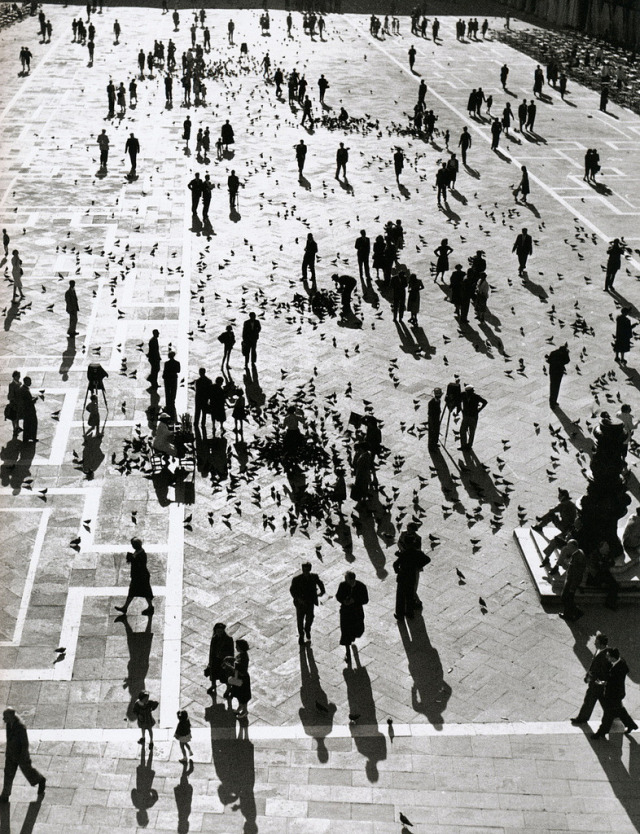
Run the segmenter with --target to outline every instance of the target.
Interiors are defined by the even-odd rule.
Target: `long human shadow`
[[[95,473],[105,459],[105,456],[101,446],[102,441],[104,437],[104,433],[102,432],[97,435],[84,435],[83,440],[82,466],[84,474]]]
[[[485,315],[485,321],[479,323],[480,330],[485,334],[486,338],[491,344],[501,355],[505,356],[506,352],[504,348],[504,344],[501,338],[489,327],[487,322],[489,315]]]
[[[499,491],[495,485],[487,469],[478,458],[472,448],[462,451],[462,460],[459,464],[460,477],[464,488],[471,499],[477,500],[479,504],[489,504],[494,508],[510,503],[508,495]]]
[[[548,299],[548,292],[543,286],[531,280],[526,270],[522,274],[522,284],[525,289],[537,297],[542,303],[546,303]]]
[[[409,189],[404,185],[400,183],[398,183],[398,187],[399,191],[403,197],[407,200],[411,199]]]
[[[612,288],[609,293],[614,297],[617,306],[625,306],[629,308],[632,315],[636,318],[640,318],[640,310],[634,303],[630,301],[616,289]]]
[[[437,353],[436,347],[431,345],[423,328],[419,325],[411,327],[411,329],[418,348],[423,358],[429,359]]]
[[[300,174],[299,177],[298,181],[301,186],[307,191],[311,191],[311,184],[307,178],[305,178],[303,174]]]
[[[358,651],[352,646],[352,652],[355,666],[350,663],[343,669],[343,675],[347,689],[347,693],[350,715],[358,717],[350,723],[351,734],[356,748],[361,755],[366,758],[365,771],[369,782],[377,782],[379,778],[378,763],[386,759],[387,755],[386,738],[378,729],[378,723],[370,678],[367,669],[361,665]],[[362,735],[359,731],[360,725],[363,729]]]
[[[411,690],[411,704],[415,711],[426,716],[435,729],[441,730],[445,722],[443,715],[452,693],[450,685],[444,681],[443,669],[438,651],[431,645],[421,612],[416,612],[413,617],[406,621],[399,621],[398,626],[408,662],[409,673],[413,679]]]
[[[627,770],[623,762],[623,757],[625,738],[624,734],[612,734],[607,741],[589,740],[616,797],[628,816],[629,820],[636,830],[640,832],[640,809],[638,805],[637,798],[640,792],[640,747],[634,737],[629,737],[629,765]]]
[[[152,787],[155,775],[153,768],[153,750],[149,750],[148,758],[145,758],[145,745],[142,745],[140,762],[136,769],[136,786],[131,791],[131,799],[134,806],[137,810],[136,817],[138,825],[142,828],[148,827],[149,819],[148,810],[155,805],[158,799],[158,791]]]
[[[266,401],[266,397],[260,385],[258,372],[254,363],[250,369],[246,366],[243,379],[247,404],[254,414],[260,416],[264,405]]]
[[[593,439],[584,434],[581,428],[573,421],[569,417],[560,406],[555,406],[554,413],[560,422],[569,441],[579,452],[585,453],[590,456],[594,453],[595,443]]]
[[[148,616],[145,631],[134,632],[127,615],[122,614],[116,618],[115,622],[123,624],[126,634],[129,657],[126,677],[123,683],[123,687],[128,689],[130,696],[130,701],[127,711],[127,717],[130,721],[134,721],[136,717],[133,711],[133,706],[142,690],[146,688],[145,683],[149,668],[150,656],[153,639],[152,624],[153,616]]]
[[[306,733],[316,740],[318,761],[324,764],[329,758],[325,740],[332,730],[334,717],[337,707],[329,701],[326,694],[322,688],[311,645],[305,645],[300,647],[299,653],[301,680],[300,694],[301,706],[299,710],[299,717]]]
[[[457,486],[452,477],[445,458],[439,447],[438,448],[429,450],[434,470],[440,482],[442,493],[446,500],[451,502],[455,511],[461,514],[465,512],[465,508],[459,497]],[[441,431],[444,433],[446,429],[446,422]],[[446,418],[449,419],[448,413]]]
[[[465,322],[459,321],[459,333],[470,342],[477,352],[485,355],[490,358],[493,358],[491,348],[486,343],[478,331],[473,328],[468,321]]]
[[[380,298],[373,286],[371,279],[361,278],[361,293],[363,301],[371,306],[375,309],[378,309],[380,305]]]
[[[7,307],[4,322],[4,330],[8,332],[10,329],[14,321],[20,319],[22,311],[18,303],[11,302]]]
[[[463,167],[466,172],[475,179],[480,179],[480,175],[479,171],[473,168],[466,163],[463,163]]]
[[[438,206],[438,208],[447,218],[447,222],[450,221],[455,225],[459,224],[461,222],[461,218],[449,205],[446,201],[444,203]]]
[[[353,527],[357,535],[361,538],[370,560],[379,579],[385,579],[389,572],[385,569],[386,557],[381,545],[376,529],[375,517],[371,510],[361,505],[357,512],[352,515],[352,519]]]
[[[24,443],[17,438],[12,438],[0,451],[0,458],[3,462],[0,466],[0,483],[4,486],[10,486],[15,494],[19,493],[24,483],[31,475],[30,469],[35,453],[35,443]]]
[[[410,331],[406,324],[402,321],[394,321],[400,340],[400,347],[403,352],[412,356],[416,360],[420,358],[420,352],[418,344],[414,340]]]
[[[69,371],[74,364],[76,353],[76,344],[74,335],[67,338],[67,344],[61,358],[61,363],[59,369],[59,373],[61,376],[63,381],[67,381]]]
[[[40,796],[35,800],[30,802],[27,809],[19,834],[32,834],[45,796]],[[10,803],[0,805],[0,834],[11,834],[11,807]]]
[[[239,810],[245,820],[243,830],[244,834],[257,834],[258,828],[256,821],[257,811],[254,792],[255,778],[255,763],[254,744],[249,740],[246,720],[238,723],[233,711],[226,704],[214,702],[205,712],[205,718],[211,727],[211,741],[212,759],[219,782],[218,796],[223,805],[229,805],[234,811]]]
[[[540,213],[535,205],[532,202],[528,201],[526,202],[521,202],[520,205],[532,212],[533,215],[538,219],[542,218],[541,217]]]
[[[467,198],[456,189],[452,187],[449,191],[450,191],[451,196],[463,205],[469,204]]]
[[[177,830],[178,834],[188,834],[189,828],[189,819],[192,807],[193,793],[193,787],[189,781],[189,776],[194,772],[194,762],[191,760],[184,763],[180,780],[178,784],[174,787],[174,796],[178,813],[178,823]]]

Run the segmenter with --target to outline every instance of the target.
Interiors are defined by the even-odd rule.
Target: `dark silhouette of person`
[[[433,392],[433,397],[429,400],[428,407],[428,418],[427,422],[428,428],[428,446],[429,450],[433,450],[437,449],[439,441],[440,426],[442,417],[441,406],[441,402],[443,393],[441,388],[436,387]]]
[[[163,378],[165,394],[165,409],[171,416],[175,416],[175,399],[177,394],[178,382],[178,378],[181,368],[180,363],[175,358],[175,352],[169,350],[168,359],[164,364],[163,371]]]
[[[421,79],[418,90],[418,99],[417,103],[420,109],[424,109],[425,101],[427,90],[427,85],[425,80]]]
[[[237,205],[238,189],[239,191],[240,182],[234,170],[232,170],[228,178],[229,205],[231,210],[235,209]]]
[[[311,629],[315,614],[315,608],[318,604],[318,595],[325,595],[325,586],[317,574],[312,572],[312,564],[306,561],[301,567],[301,573],[293,577],[290,587],[290,592],[295,606],[299,645],[311,644]]]
[[[502,132],[502,126],[501,121],[496,117],[491,124],[491,132],[492,136],[491,149],[496,151],[499,145],[500,136]]]
[[[619,361],[621,365],[627,365],[627,361],[624,357],[627,352],[631,349],[631,345],[635,324],[632,324],[628,314],[632,311],[630,307],[625,306],[620,309],[620,312],[616,318],[616,326],[613,346],[615,355],[615,361]]]
[[[524,131],[525,124],[527,120],[527,104],[526,99],[523,99],[518,108],[517,112],[518,116],[519,126],[520,132]]]
[[[461,149],[462,162],[465,166],[467,163],[467,152],[472,144],[472,139],[470,134],[469,134],[467,126],[464,126],[461,134],[459,140],[458,145]]]
[[[115,618],[115,622],[120,623],[124,626],[127,640],[127,646],[129,655],[127,669],[127,676],[122,685],[128,689],[130,696],[130,702],[127,709],[127,717],[129,721],[136,721],[136,716],[133,707],[141,691],[146,689],[146,676],[149,670],[150,658],[154,635],[152,631],[152,617],[148,618],[144,631],[134,631],[125,613],[124,613]]]
[[[415,590],[418,582],[419,572],[432,560],[421,551],[413,548],[399,549],[396,559],[393,564],[393,568],[396,575],[396,597],[394,618],[399,621],[413,618],[416,600]]]
[[[174,788],[174,796],[178,813],[178,823],[177,830],[178,834],[187,834],[189,830],[189,819],[192,807],[193,791],[193,787],[190,783],[188,778],[193,772],[194,768],[194,764],[193,760],[184,760],[181,777],[179,783]]]
[[[369,782],[377,782],[379,778],[378,763],[386,759],[387,754],[385,737],[377,729],[378,722],[370,677],[366,668],[361,665],[357,650],[354,650],[355,660],[355,667],[350,664],[343,670],[343,675],[347,689],[347,693],[349,708],[349,714],[358,718],[350,718],[350,726],[355,746],[360,754],[366,759],[365,770]],[[373,731],[372,734],[363,734],[357,731],[357,722]]]
[[[197,214],[198,205],[203,193],[203,182],[200,177],[200,173],[196,172],[193,179],[188,184],[188,188],[191,192],[192,210],[192,214]]]
[[[318,81],[319,93],[319,100],[321,104],[324,103],[325,95],[326,91],[329,87],[329,83],[325,77],[322,73]]]
[[[312,233],[308,233],[302,263],[302,280],[307,281],[307,272],[309,271],[313,284],[316,280],[315,267],[316,258],[318,251],[317,243],[315,241]]]
[[[31,389],[32,379],[28,376],[23,377],[23,384],[18,393],[18,413],[23,421],[23,435],[22,439],[24,443],[37,443],[38,421],[37,413],[35,405],[36,399],[32,396]]]
[[[591,738],[600,739],[606,736],[610,731],[613,721],[617,716],[625,725],[627,734],[637,730],[638,726],[634,721],[624,706],[623,701],[626,694],[625,681],[629,671],[629,667],[617,648],[607,648],[607,655],[610,665],[605,681],[605,688],[603,698],[603,714],[600,726]]]
[[[399,178],[404,166],[404,154],[401,148],[397,148],[393,155],[394,168],[396,179],[399,183]]]
[[[234,143],[234,132],[233,128],[230,124],[229,120],[227,119],[221,128],[221,136],[222,142],[224,146],[225,151],[228,150],[229,146]]]
[[[620,240],[616,238],[611,243],[607,251],[608,258],[607,258],[605,282],[604,290],[608,291],[612,289],[616,275],[621,266],[621,259],[623,254],[626,250],[624,246],[620,243]]]
[[[409,63],[410,71],[413,72],[415,63],[416,55],[416,48],[412,45],[408,51]]]
[[[46,778],[37,770],[33,767],[30,756],[28,735],[26,727],[21,718],[12,707],[8,707],[3,712],[3,719],[6,729],[6,746],[3,788],[0,797],[0,802],[8,803],[12,790],[13,781],[19,768],[31,786],[38,786],[38,797],[43,797],[46,787]]]
[[[462,418],[460,430],[460,446],[462,450],[472,449],[473,445],[479,414],[488,404],[486,400],[475,392],[474,387],[470,385],[466,385],[461,396],[461,404]]]
[[[408,283],[406,273],[402,270],[400,270],[392,276],[391,281],[392,301],[393,321],[402,321],[406,304],[406,291]]]
[[[191,130],[192,124],[189,116],[187,116],[183,123],[183,138],[187,146],[188,146],[191,134]]]
[[[347,179],[346,166],[349,158],[348,153],[349,149],[344,147],[344,143],[340,141],[336,156],[336,171],[335,178],[339,179],[341,169],[345,180]]]
[[[107,167],[109,148],[109,139],[104,128],[97,138],[97,144],[99,145],[100,155],[100,169],[104,171]]]
[[[149,339],[147,357],[150,364],[150,373],[147,377],[147,379],[151,384],[152,387],[157,387],[158,374],[161,366],[161,357],[158,338],[159,336],[159,331],[154,328],[150,341]]]
[[[449,173],[447,167],[447,163],[443,162],[436,174],[437,202],[438,206],[442,206],[442,200],[446,205],[447,201],[447,190],[449,183]],[[463,153],[463,163],[464,161],[464,151]]]
[[[116,94],[115,87],[112,80],[110,80],[107,86],[108,104],[108,115],[113,116],[115,109],[116,98]]]
[[[310,643],[302,644],[300,650],[300,671],[301,679],[300,694],[301,706],[299,710],[299,717],[306,733],[316,740],[318,759],[320,763],[328,763],[329,755],[324,739],[332,732],[333,719],[337,709],[335,704],[328,701],[327,695],[322,688],[316,663]]]
[[[210,179],[210,175],[206,173],[202,186],[203,219],[204,220],[208,219],[210,203],[211,203],[213,185]]]
[[[77,296],[75,289],[75,280],[70,280],[68,288],[65,293],[65,300],[66,310],[69,315],[69,323],[67,335],[71,337],[77,335],[77,322],[79,307]]]
[[[461,264],[456,264],[454,270],[450,276],[449,282],[451,293],[451,301],[454,306],[456,315],[461,317],[461,311],[463,300],[463,285],[465,274]]]
[[[301,122],[301,127],[308,120],[311,126],[313,125],[312,108],[312,104],[310,98],[306,96],[303,102],[303,114]]]
[[[566,372],[566,367],[570,361],[570,356],[567,342],[548,354],[547,358],[547,362],[549,370],[549,404],[551,408],[556,408],[558,403],[558,397],[562,379]]]
[[[242,352],[245,358],[245,367],[248,367],[249,362],[255,366],[257,357],[257,344],[261,330],[261,323],[257,320],[255,312],[249,312],[249,318],[244,322],[242,334]]]
[[[363,272],[367,280],[370,280],[369,260],[370,250],[370,241],[364,229],[360,231],[360,235],[355,242],[355,248],[357,252],[357,258],[359,270],[359,274],[361,281],[363,278]]]
[[[194,389],[195,391],[195,406],[194,425],[196,428],[201,427],[204,431],[206,428],[206,420],[208,411],[210,392],[212,385],[212,381],[206,374],[206,368],[200,368],[198,377],[195,381]]]
[[[341,316],[343,320],[348,320],[354,315],[351,307],[351,297],[357,283],[356,279],[351,276],[334,274],[332,278],[341,297]]]
[[[129,154],[131,165],[131,169],[130,173],[133,177],[136,173],[137,157],[140,151],[140,145],[138,140],[132,132],[126,142],[125,147],[125,153]]]
[[[308,148],[302,138],[299,143],[294,146],[296,155],[297,164],[298,166],[299,176],[302,177],[303,172]]]
[[[534,100],[530,100],[530,102],[527,108],[527,117],[525,126],[531,133],[533,130],[536,116],[537,112],[537,107]]]
[[[532,253],[533,249],[533,242],[527,228],[523,228],[521,233],[518,234],[512,248],[512,252],[516,252],[519,263],[519,274],[521,275],[525,271],[528,258]]]
[[[506,63],[501,67],[500,74],[500,79],[503,90],[506,90],[507,81],[509,73],[509,68]]]

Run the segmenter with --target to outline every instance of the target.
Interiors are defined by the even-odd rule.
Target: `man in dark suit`
[[[434,389],[432,398],[428,404],[428,448],[432,451],[437,449],[438,445],[441,420],[441,402],[443,391],[438,387]]]
[[[570,356],[567,341],[565,344],[550,352],[547,357],[547,361],[549,368],[549,379],[550,383],[549,404],[552,409],[556,409],[561,382],[566,371],[565,369],[570,360]]]
[[[75,280],[70,280],[68,288],[65,293],[65,298],[66,310],[69,315],[69,325],[67,335],[71,337],[77,335],[77,329],[76,331],[79,306],[77,296],[75,289]]]
[[[171,351],[168,354],[168,359],[164,364],[163,373],[163,377],[165,393],[165,410],[173,417],[175,417],[175,402],[178,384],[178,378],[181,368],[180,364],[175,358],[175,352]]]
[[[149,340],[147,357],[151,368],[150,373],[147,379],[151,384],[152,387],[157,387],[157,381],[161,363],[161,358],[158,338],[159,336],[159,331],[156,329],[153,330],[152,338]]]
[[[463,450],[471,449],[473,445],[479,414],[488,404],[486,400],[475,392],[474,387],[469,385],[465,385],[465,389],[461,396],[461,402],[462,418],[460,430],[460,448]]]
[[[261,323],[257,320],[255,312],[251,312],[248,319],[243,323],[242,340],[242,350],[245,360],[245,367],[248,367],[250,361],[255,366],[257,355],[256,356],[257,343],[261,329]]]
[[[370,248],[370,240],[364,229],[360,231],[360,235],[355,242],[355,248],[357,251],[357,257],[360,279],[363,280],[363,272],[367,280],[370,280],[369,262]]]
[[[605,634],[598,632],[595,638],[595,652],[584,680],[588,684],[583,703],[576,717],[571,719],[571,724],[575,726],[588,722],[597,702],[603,705],[604,686],[603,682],[607,677],[610,665],[607,653],[608,638]]]
[[[137,156],[140,151],[140,145],[138,140],[132,132],[125,145],[125,153],[129,153],[131,164],[130,176],[136,176]]]
[[[212,386],[212,381],[206,374],[206,369],[200,368],[198,377],[195,381],[194,390],[195,388],[195,408],[194,425],[197,430],[200,426],[204,431],[206,428],[206,421],[208,410],[210,393]]]
[[[291,583],[290,592],[296,609],[297,625],[300,645],[312,643],[310,634],[315,612],[315,608],[318,604],[318,595],[325,595],[325,586],[317,574],[311,572],[312,564],[307,562],[301,565],[302,573],[294,577]]]
[[[523,228],[521,233],[517,237],[512,248],[512,252],[516,252],[519,262],[519,274],[522,274],[526,267],[528,257],[532,254],[532,239],[528,232],[528,228]]]
[[[13,708],[6,708],[3,713],[3,720],[6,726],[6,752],[3,787],[0,796],[0,802],[8,803],[15,775],[19,767],[30,785],[38,787],[38,797],[40,798],[44,795],[46,786],[46,778],[33,767],[30,756],[27,730],[22,720]]]
[[[605,737],[610,731],[614,718],[619,717],[626,727],[626,735],[638,729],[638,725],[633,720],[623,705],[623,700],[626,694],[625,681],[629,668],[625,660],[621,658],[619,650],[615,649],[607,649],[607,654],[610,665],[605,681],[603,702],[603,714],[601,723],[596,733],[591,736],[592,739],[600,739]]]

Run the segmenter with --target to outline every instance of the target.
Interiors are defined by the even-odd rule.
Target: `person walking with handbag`
[[[217,682],[227,684],[228,676],[228,671],[224,665],[224,660],[233,653],[234,645],[233,638],[226,633],[226,625],[219,622],[214,625],[209,650],[208,664],[203,673],[210,679],[211,685],[207,690],[208,694],[215,695],[216,691]]]
[[[8,803],[11,794],[13,782],[16,772],[20,769],[31,786],[38,786],[38,797],[42,797],[45,793],[46,783],[46,778],[32,766],[29,750],[29,744],[27,730],[22,720],[13,708],[6,708],[3,712],[3,718],[6,728],[6,745],[3,790],[0,796],[0,803]]]
[[[315,608],[318,604],[318,595],[325,595],[325,587],[319,576],[311,571],[312,567],[311,563],[306,562],[301,565],[301,573],[293,578],[290,588],[290,593],[293,599],[296,612],[299,645],[311,644],[311,628],[315,614]]]
[[[249,663],[248,653],[249,645],[244,639],[235,640],[236,656],[225,658],[224,665],[229,673],[225,695],[230,704],[235,697],[238,702],[238,708],[235,713],[238,719],[246,718],[248,713],[247,705],[251,697],[251,681],[248,669]]]
[[[364,634],[364,606],[369,602],[368,590],[364,584],[356,579],[356,574],[351,571],[346,571],[344,580],[340,584],[336,593],[336,600],[340,605],[340,627],[341,635],[340,644],[346,647],[345,661],[351,664],[351,646],[353,642]]]
[[[142,730],[142,735],[138,742],[141,746],[145,744],[145,733],[149,732],[149,749],[152,750],[154,746],[153,739],[153,727],[156,722],[152,714],[159,704],[157,701],[150,700],[149,693],[147,690],[142,690],[133,706],[133,712],[137,719],[138,727]]]

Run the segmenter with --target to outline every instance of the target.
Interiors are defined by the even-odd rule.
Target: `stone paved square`
[[[181,5],[179,31],[159,7],[106,6],[95,16],[95,60],[73,38],[71,22],[85,7],[47,3],[51,42],[39,43],[37,16],[1,30],[0,213],[23,267],[24,301],[12,305],[11,256],[3,261],[1,383],[7,389],[14,369],[31,378],[39,421],[37,446],[13,437],[11,421],[0,422],[0,508],[3,536],[0,601],[0,701],[19,710],[29,730],[34,764],[48,779],[42,801],[18,774],[9,805],[0,805],[0,832],[296,832],[399,832],[401,811],[419,832],[639,831],[638,739],[616,730],[600,745],[568,722],[582,703],[595,632],[604,631],[630,664],[625,706],[639,718],[638,606],[624,601],[615,612],[594,601],[574,625],[541,601],[512,534],[554,504],[559,485],[579,499],[587,487],[590,439],[602,408],[640,410],[640,377],[634,348],[626,366],[615,364],[611,343],[620,306],[640,307],[640,117],[613,104],[600,113],[598,94],[570,80],[565,102],[554,90],[538,106],[535,134],[502,134],[498,153],[491,152],[489,122],[467,116],[468,92],[480,84],[500,115],[507,100],[530,99],[535,61],[498,39],[503,17],[490,17],[487,41],[455,41],[456,9],[441,17],[441,42],[414,37],[404,7],[398,34],[375,38],[369,33],[369,8],[327,16],[324,37],[310,40],[296,11],[288,38],[285,10],[270,10],[269,35],[261,34],[259,9],[206,8],[211,44],[206,106],[184,106],[179,58],[191,45],[192,6]],[[198,439],[194,486],[153,474],[145,450],[165,394],[148,387],[147,342],[157,328],[163,362],[172,349],[181,363],[176,412],[192,412],[198,367],[216,378],[223,351],[217,337],[230,323],[237,334],[226,385],[244,390],[249,411],[242,444],[235,441],[229,405],[224,437]],[[354,241],[363,228],[372,240],[398,218],[406,231],[399,262],[423,281],[418,327],[393,321],[389,292],[377,280],[356,283],[352,321],[318,314],[300,274],[308,232],[318,243],[317,285],[339,305],[332,274],[359,276]],[[238,723],[204,678],[213,623],[249,642],[252,691],[248,721]],[[427,449],[427,408],[434,386],[446,387],[456,373],[488,400],[472,451],[460,451],[460,420],[453,419],[437,457]],[[452,267],[484,249],[490,290],[487,317],[458,324],[445,285],[434,281],[434,249],[448,237]],[[335,486],[334,467],[317,463],[290,477],[268,442],[291,402],[303,413],[303,432],[347,471],[343,513],[326,498]],[[373,413],[382,424],[381,498],[369,512],[352,501],[353,414]],[[423,610],[399,627],[394,618],[397,537],[414,518],[431,559],[419,582]],[[335,593],[349,568],[369,587],[366,627],[352,667],[345,665]],[[289,583],[307,558],[326,585],[309,647],[299,648]],[[133,535],[144,540],[155,598],[153,618],[142,616],[138,599],[125,620],[114,621],[130,581],[126,557]],[[302,108],[279,99],[260,67],[267,50],[274,68],[305,73],[316,124],[301,128]],[[435,173],[466,125],[472,136],[468,168],[461,168],[446,211],[436,207]],[[87,368],[98,361],[108,373],[101,435],[86,435]],[[172,39],[177,47],[172,107],[166,106],[162,66],[140,76],[136,56]],[[154,751],[140,750],[132,705],[145,687],[159,703]],[[545,354],[567,341],[572,355],[556,412],[549,410]],[[407,131],[421,76],[427,80],[426,106],[439,116],[432,143]],[[210,229],[192,217],[188,184],[196,171],[212,180]],[[261,322],[256,373],[243,372],[240,331],[251,310]],[[189,710],[195,766],[182,768],[174,735],[177,709]],[[612,295],[603,293],[607,246],[617,236],[629,245]],[[522,226],[530,229],[535,247],[524,277],[511,249]],[[583,183],[583,156],[592,145],[600,150],[602,189]],[[110,79],[126,88],[126,113],[108,117],[106,86]],[[79,334],[68,338],[64,292],[76,280]],[[629,516],[639,504],[638,446],[628,456]],[[218,160],[214,142],[227,118],[236,130],[232,150]],[[136,179],[130,177],[124,142],[133,131],[141,143]],[[513,201],[521,164],[530,171],[530,205]],[[333,178],[338,142],[349,146],[348,181]],[[236,213],[229,211],[227,178],[233,169],[242,181]],[[196,132],[209,126],[212,139],[208,162],[196,155]],[[100,170],[97,136],[105,128],[111,144],[107,171]],[[303,179],[298,177],[294,147],[303,137],[308,147]],[[33,53],[30,75],[20,75],[19,50],[26,44]],[[406,158],[399,185],[394,177],[393,150],[400,145]],[[323,112],[316,84],[322,72],[330,83]],[[349,130],[334,122],[342,106],[352,119]],[[511,67],[507,94],[498,76],[504,62]],[[182,139],[185,116],[193,122],[190,144]],[[131,106],[128,83],[137,76],[137,103]],[[407,52],[416,46],[416,73],[410,73]],[[235,22],[234,46],[226,38],[229,18]]]

